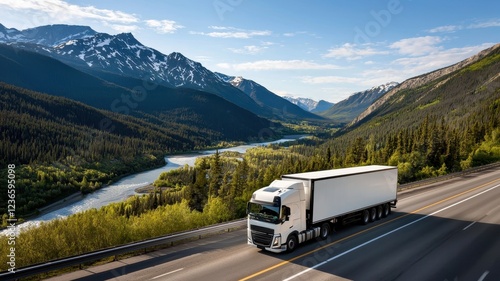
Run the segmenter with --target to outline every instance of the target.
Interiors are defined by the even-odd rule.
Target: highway
[[[398,195],[398,207],[386,218],[364,226],[354,224],[338,229],[327,240],[311,241],[299,246],[295,252],[283,254],[267,253],[246,244],[246,229],[214,236],[134,257],[58,276],[49,280],[154,280],[158,281],[165,280],[439,280],[443,281],[482,280],[500,280],[500,170],[496,168],[405,191]]]

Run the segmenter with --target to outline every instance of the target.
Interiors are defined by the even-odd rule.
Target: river
[[[167,163],[165,166],[155,169],[139,173],[125,177],[118,181],[108,186],[90,194],[85,195],[82,199],[42,215],[17,226],[18,231],[26,227],[39,225],[40,223],[67,216],[93,208],[99,208],[108,204],[125,200],[127,198],[136,194],[135,190],[140,187],[153,183],[159,176],[163,172],[187,165],[194,166],[195,160],[199,157],[209,156],[215,154],[217,150],[208,150],[195,153],[166,156],[165,159]],[[282,143],[295,140],[303,136],[290,136],[276,141],[260,143],[253,143],[229,148],[219,149],[219,152],[230,151],[245,153],[248,149],[259,146],[265,146],[269,144]]]

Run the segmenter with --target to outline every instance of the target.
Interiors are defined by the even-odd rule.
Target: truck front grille
[[[250,227],[251,229],[252,239],[255,244],[259,246],[270,247],[271,245],[274,233],[273,229],[252,225]]]

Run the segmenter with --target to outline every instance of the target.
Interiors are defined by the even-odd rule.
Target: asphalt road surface
[[[399,194],[398,207],[386,218],[364,226],[354,224],[338,229],[326,240],[314,240],[299,246],[295,253],[275,254],[262,251],[246,244],[246,230],[240,230],[195,241],[139,256],[59,276],[51,280],[157,280],[376,280],[434,280],[443,281],[482,280],[500,280],[500,170],[496,168],[433,184]]]

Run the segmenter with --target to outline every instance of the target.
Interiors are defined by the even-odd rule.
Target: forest
[[[244,136],[241,132],[247,130],[256,137],[259,124],[255,124],[255,128],[243,128],[239,131],[235,130],[234,135],[222,133],[202,124],[197,118],[202,118],[187,112],[180,114],[172,121],[162,115],[155,116],[141,112],[134,116],[121,114],[99,109],[65,98],[47,95],[0,83],[0,161],[0,181],[6,182],[7,164],[15,164],[17,177],[17,215],[21,218],[35,214],[37,209],[76,192],[88,193],[107,185],[123,176],[161,166],[165,164],[164,158],[165,154],[230,144],[235,140]],[[2,200],[0,204],[0,216],[6,213],[6,201]],[[190,122],[179,122],[183,114],[187,114]],[[0,185],[0,192],[6,194],[7,185]],[[224,131],[226,124],[219,124]],[[202,122],[216,122],[213,120],[206,120]],[[189,90],[184,96],[190,96]],[[195,100],[198,93],[193,93]]]

